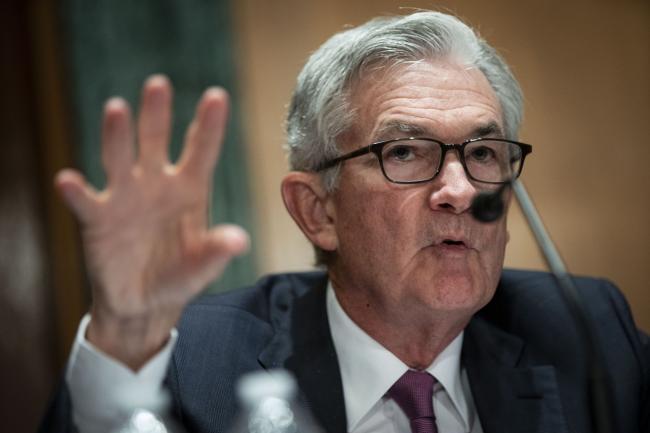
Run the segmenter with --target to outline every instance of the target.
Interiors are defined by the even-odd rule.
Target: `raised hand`
[[[102,191],[95,191],[78,172],[67,169],[57,174],[56,185],[81,225],[86,260],[93,290],[92,319],[87,332],[87,339],[103,351],[136,370],[163,346],[186,304],[211,281],[219,276],[231,258],[245,251],[248,245],[248,237],[241,228],[229,224],[208,228],[208,208],[212,175],[218,158],[227,118],[228,104],[227,94],[222,89],[212,88],[206,90],[197,106],[195,116],[187,131],[184,148],[177,164],[171,164],[168,159],[168,143],[170,138],[172,89],[164,76],[152,76],[144,83],[140,113],[135,132],[128,103],[119,98],[110,99],[105,106],[102,137],[102,163],[107,176],[107,187]]]

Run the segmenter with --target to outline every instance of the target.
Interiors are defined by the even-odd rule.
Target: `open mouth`
[[[446,245],[455,246],[465,246],[465,244],[463,241],[459,241],[450,239],[446,239],[442,241],[442,244]]]

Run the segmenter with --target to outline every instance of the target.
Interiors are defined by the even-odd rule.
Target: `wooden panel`
[[[51,307],[54,297],[49,285],[43,210],[40,191],[41,176],[38,155],[38,136],[35,126],[34,94],[31,79],[31,53],[28,12],[22,1],[3,2],[0,18],[0,56],[3,62],[0,77],[3,87],[0,109],[1,129],[3,133],[2,154],[0,161],[0,368],[2,386],[0,390],[0,416],[3,431],[19,432],[35,430],[53,384],[56,344],[54,328],[54,312]]]
[[[53,0],[41,0],[31,3],[29,15],[32,67],[30,73],[34,95],[32,102],[34,113],[32,128],[37,134],[38,163],[40,171],[39,186],[45,219],[44,223],[46,239],[45,250],[48,260],[48,288],[51,292],[56,344],[55,349],[55,366],[57,370],[63,368],[80,319],[87,309],[89,299],[87,286],[83,270],[83,260],[76,223],[53,187],[54,176],[61,168],[74,166],[73,137],[69,114],[69,101],[66,94],[66,80],[64,73],[63,55],[60,38],[60,28],[57,18],[59,13]]]

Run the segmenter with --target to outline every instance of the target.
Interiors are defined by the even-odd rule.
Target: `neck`
[[[440,311],[432,311],[422,304],[412,305],[385,305],[379,301],[370,297],[365,291],[355,289],[351,290],[344,289],[333,277],[332,282],[337,300],[345,312],[355,324],[411,368],[422,370],[430,366],[435,359],[464,329],[471,317],[466,314]]]

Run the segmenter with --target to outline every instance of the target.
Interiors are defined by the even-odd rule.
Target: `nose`
[[[431,210],[445,211],[459,214],[469,209],[473,198],[477,194],[477,190],[468,177],[456,152],[447,152],[445,160],[440,171],[434,180],[433,185],[433,190],[429,198]]]

